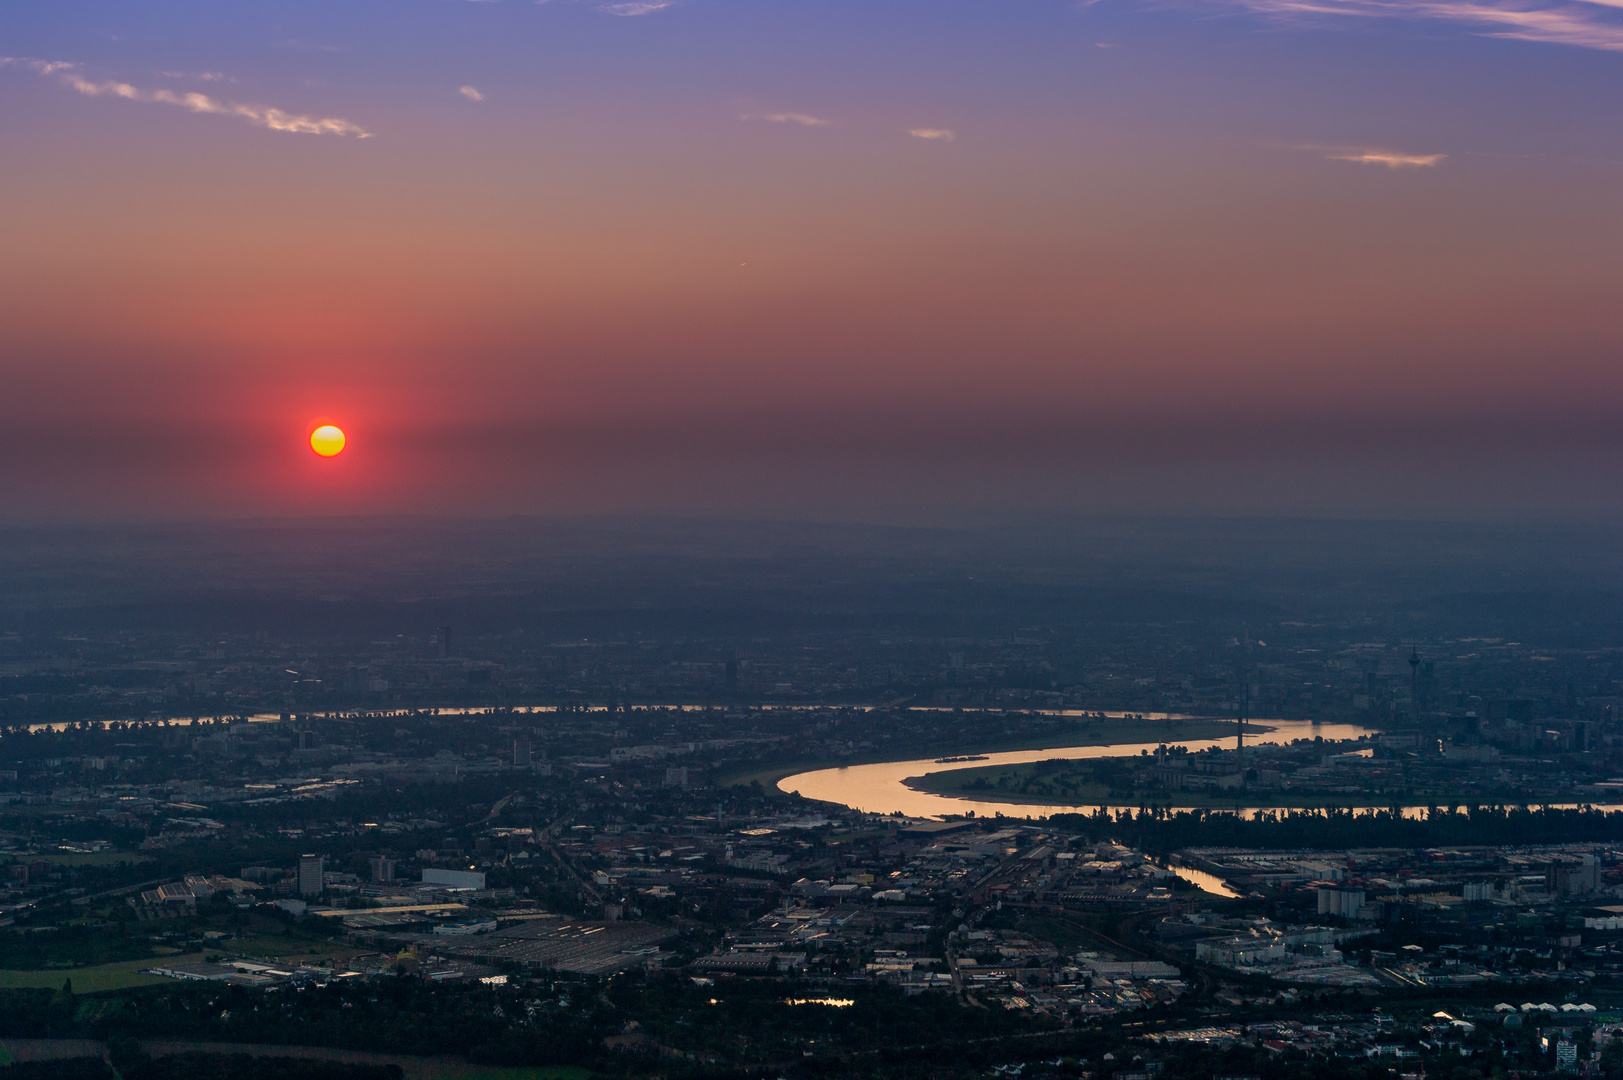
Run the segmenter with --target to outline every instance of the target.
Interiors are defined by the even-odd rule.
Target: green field
[[[469,1073],[458,1073],[455,1080],[588,1080],[592,1075],[588,1069],[577,1066],[550,1066],[546,1067],[523,1067],[497,1068]]]
[[[167,957],[162,960],[152,959],[131,960],[95,966],[28,971],[0,970],[0,989],[42,988],[55,990],[60,989],[64,981],[71,979],[75,994],[105,992],[158,984],[168,981],[161,977],[141,974],[138,969],[165,962],[187,962],[203,960],[203,953]]]
[[[347,946],[294,935],[257,934],[219,942],[212,947],[216,952],[237,956],[251,956],[282,962],[295,963],[299,961],[331,957],[345,959],[366,951]]]
[[[67,866],[103,866],[119,864],[140,863],[153,861],[151,856],[128,852],[115,852],[109,851],[90,853],[59,853],[39,857],[44,861],[48,861]]]
[[[119,864],[139,863],[152,861],[152,857],[135,853],[106,851],[91,853],[78,853],[60,852],[25,856],[26,861],[50,862],[58,865],[78,867],[87,866],[105,866]],[[20,860],[12,856],[6,862],[15,862]]]

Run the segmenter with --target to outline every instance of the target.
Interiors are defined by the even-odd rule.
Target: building
[[[465,936],[488,933],[494,931],[498,928],[498,921],[494,919],[486,920],[473,920],[457,923],[441,925],[434,927],[433,934],[441,936]]]
[[[530,768],[532,761],[532,747],[530,741],[526,739],[515,739],[513,745],[513,764],[515,768]]]
[[[485,874],[481,872],[423,868],[421,880],[423,884],[439,885],[451,888],[481,890],[485,889]]]
[[[1237,937],[1219,941],[1201,941],[1196,944],[1196,959],[1227,967],[1257,966],[1283,960],[1287,954],[1286,946],[1280,941],[1256,937],[1241,938]]]
[[[380,856],[370,859],[371,881],[380,883],[394,881],[396,861],[385,857]]]
[[[1593,853],[1580,856],[1565,858],[1551,864],[1546,873],[1546,887],[1550,893],[1558,895],[1582,895],[1593,892],[1599,887],[1599,864]]]
[[[1318,913],[1334,915],[1349,919],[1356,918],[1365,901],[1365,892],[1363,888],[1333,886],[1321,884],[1317,890]]]
[[[179,914],[189,915],[195,912],[196,897],[190,887],[181,883],[169,883],[154,890],[144,891],[140,894],[140,903],[160,915]]]
[[[1571,1039],[1563,1038],[1556,1044],[1556,1064],[1558,1070],[1566,1072],[1576,1071],[1577,1063],[1577,1046]]]
[[[665,786],[685,789],[690,786],[689,771],[687,767],[668,767],[665,771]]]
[[[303,897],[319,895],[324,890],[324,879],[325,859],[322,855],[308,854],[300,856],[297,874],[297,883],[299,895]]]

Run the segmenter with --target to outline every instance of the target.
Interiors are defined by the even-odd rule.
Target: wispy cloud
[[[780,112],[765,114],[741,114],[740,120],[760,120],[772,123],[783,124],[791,124],[808,127],[822,127],[831,126],[831,121],[807,114],[794,112]]]
[[[469,85],[459,86],[459,93],[466,98],[472,101],[478,102],[485,100],[485,95],[475,87]]]
[[[0,57],[0,67],[16,66],[32,71],[42,76],[47,76],[70,70],[78,65],[63,61],[49,61],[30,58],[8,57]]]
[[[909,135],[919,139],[949,142],[956,141],[956,133],[952,129],[938,128],[921,128],[908,129]]]
[[[1327,159],[1357,163],[1382,165],[1392,169],[1435,166],[1445,158],[1446,154],[1409,154],[1377,149],[1352,149],[1331,152],[1326,154]]]
[[[174,79],[191,79],[209,82],[226,81],[227,77],[222,72],[194,72],[172,71],[161,71],[157,73],[159,77]]]
[[[336,52],[340,51],[337,46],[325,43],[311,42],[295,39],[286,39],[272,43],[275,48],[291,49],[300,51],[323,52]]]
[[[594,9],[602,13],[623,17],[633,17],[651,14],[677,6],[681,0],[613,0],[613,2],[592,2]],[[538,5],[548,5],[559,0],[533,0]]]
[[[1228,0],[1242,9],[1273,16],[1322,21],[1344,18],[1385,18],[1460,23],[1481,35],[1612,51],[1623,51],[1623,25],[1616,14],[1622,0],[1422,0]]]
[[[24,58],[0,57],[0,66],[22,67],[44,77],[51,77],[81,94],[94,97],[109,96],[135,102],[164,104],[183,108],[195,113],[231,116],[271,130],[296,133],[343,135],[366,138],[371,134],[348,120],[294,114],[278,108],[224,101],[199,92],[178,92],[165,89],[144,89],[118,81],[94,81],[84,77],[75,63]]]
[[[631,17],[651,14],[674,6],[675,0],[627,0],[627,2],[600,4],[597,10],[618,16]]]

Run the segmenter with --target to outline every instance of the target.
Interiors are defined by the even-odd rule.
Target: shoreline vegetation
[[[1360,797],[1336,792],[1296,792],[1249,787],[1200,790],[1153,788],[1125,790],[1097,780],[1094,770],[1103,759],[1053,758],[1035,762],[945,769],[903,778],[903,784],[914,791],[973,802],[995,802],[1016,805],[1108,807],[1166,806],[1181,809],[1338,809],[1348,807],[1349,800],[1381,807],[1391,800],[1375,794]],[[1454,799],[1461,804],[1478,797]]]
[[[1050,795],[1015,793],[992,787],[984,790],[966,789],[962,782],[945,779],[950,773],[942,772],[904,778],[903,784],[912,790],[968,802],[992,802],[1016,805],[1128,808],[1165,807],[1181,810],[1201,810],[1232,811],[1236,809],[1320,810],[1349,808],[1348,795],[1296,795],[1245,788],[1227,790],[1240,792],[1239,796],[1195,791],[1148,791],[1133,794],[1113,793],[1105,785],[1083,785],[1067,793]],[[1354,799],[1359,808],[1384,808],[1382,803]],[[1453,805],[1464,805],[1474,800],[1463,798],[1453,800]],[[1001,772],[1011,767],[994,768],[988,771]],[[1449,803],[1449,799],[1434,799],[1438,804]]]
[[[902,783],[911,790],[958,800],[1028,806],[1055,806],[1084,808],[1141,806],[1185,810],[1319,810],[1347,808],[1350,804],[1383,807],[1392,802],[1388,793],[1372,792],[1359,795],[1330,790],[1307,791],[1253,786],[1219,787],[1182,787],[1138,786],[1142,781],[1139,756],[1125,754],[1092,758],[1050,758],[1037,761],[942,769],[904,778]],[[1463,793],[1454,801],[1461,804],[1481,798],[1479,793],[1469,798]],[[1362,746],[1361,740],[1347,740],[1337,745]]]

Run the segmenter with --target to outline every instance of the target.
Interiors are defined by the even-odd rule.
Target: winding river
[[[974,800],[921,792],[905,785],[905,778],[952,769],[1010,765],[1054,759],[1083,759],[1139,755],[1141,751],[1154,751],[1162,742],[1154,742],[1062,747],[987,754],[984,759],[947,765],[933,758],[828,768],[789,776],[778,782],[780,790],[818,801],[840,804],[867,813],[886,814],[899,813],[913,817],[935,817],[973,812],[978,816],[1044,817],[1059,813],[1093,813],[1097,805],[1047,805]],[[1259,720],[1250,722],[1272,729],[1265,732],[1247,732],[1247,743],[1287,743],[1298,739],[1320,737],[1328,741],[1354,739],[1375,733],[1360,725],[1283,720]],[[1219,739],[1177,740],[1192,752],[1232,744],[1233,736]],[[1242,813],[1254,812],[1253,808],[1242,808]]]

